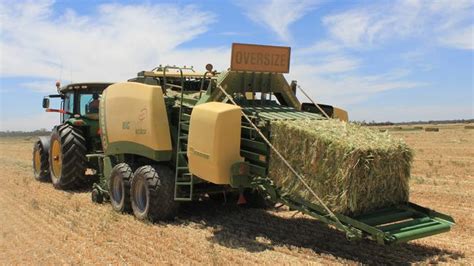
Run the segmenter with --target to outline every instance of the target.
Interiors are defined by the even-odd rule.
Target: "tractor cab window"
[[[65,95],[63,110],[70,113],[74,113],[74,93],[72,92],[70,92]],[[71,117],[71,115],[66,113],[64,114],[63,115],[63,122]]]
[[[99,105],[99,93],[82,93],[84,94],[80,94],[80,115],[92,119],[98,119]]]

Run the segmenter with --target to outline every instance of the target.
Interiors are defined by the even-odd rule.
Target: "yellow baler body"
[[[165,160],[171,158],[172,146],[167,113],[163,93],[161,87],[132,82],[115,83],[110,86],[104,91],[100,109],[100,119],[103,147],[106,154],[116,154],[125,153],[142,155],[152,159]]]
[[[241,112],[241,107],[228,104],[216,102],[210,102],[194,107],[191,115],[189,132],[187,153],[189,166],[189,171],[200,178],[216,184],[230,184],[231,171],[231,167],[234,163],[244,161],[240,156]]]

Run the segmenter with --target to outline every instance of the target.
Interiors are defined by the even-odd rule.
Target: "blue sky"
[[[122,81],[134,76],[138,71],[150,69],[159,64],[192,65],[202,70],[206,63],[212,63],[219,71],[229,67],[231,42],[292,46],[291,68],[287,80],[295,79],[318,102],[333,104],[348,110],[352,120],[399,121],[474,118],[474,15],[474,2],[469,0],[444,1],[417,1],[413,0],[387,1],[295,1],[291,0],[257,1],[46,1],[7,1],[0,2],[0,130],[29,130],[52,127],[58,120],[57,114],[45,113],[41,107],[42,95],[55,93],[54,82],[59,79],[63,83],[86,81]]]

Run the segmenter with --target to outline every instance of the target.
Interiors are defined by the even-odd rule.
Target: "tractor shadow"
[[[210,201],[186,204],[182,207],[176,223],[185,225],[191,223],[199,224],[204,228],[213,232],[213,236],[208,239],[210,242],[230,248],[242,248],[250,252],[258,253],[267,250],[273,250],[277,247],[282,247],[286,249],[293,249],[297,252],[308,252],[310,256],[313,252],[317,255],[321,255],[350,260],[365,264],[391,264],[436,263],[450,261],[464,258],[464,253],[412,243],[390,246],[385,246],[366,240],[349,242],[342,233],[306,216],[299,215],[291,218],[286,211],[273,210],[269,211],[239,207],[229,204],[224,205]],[[310,251],[299,250],[301,248],[309,249]]]

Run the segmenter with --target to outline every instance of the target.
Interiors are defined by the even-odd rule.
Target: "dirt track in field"
[[[95,264],[118,263],[142,264],[147,263],[247,264],[330,263],[366,263],[370,264],[391,263],[395,264],[440,262],[474,264],[474,209],[472,204],[474,193],[474,130],[465,130],[461,125],[441,127],[440,132],[409,131],[392,131],[392,135],[404,138],[416,151],[411,188],[411,200],[415,202],[455,216],[457,224],[451,232],[393,247],[385,247],[366,241],[348,242],[342,234],[323,225],[311,218],[288,211],[263,211],[205,202],[184,206],[177,220],[170,223],[148,224],[135,220],[133,216],[114,213],[108,204],[96,205],[91,202],[89,191],[76,191],[66,192],[53,189],[50,183],[37,183],[32,176],[31,165],[32,138],[0,138],[0,264],[79,263]]]

